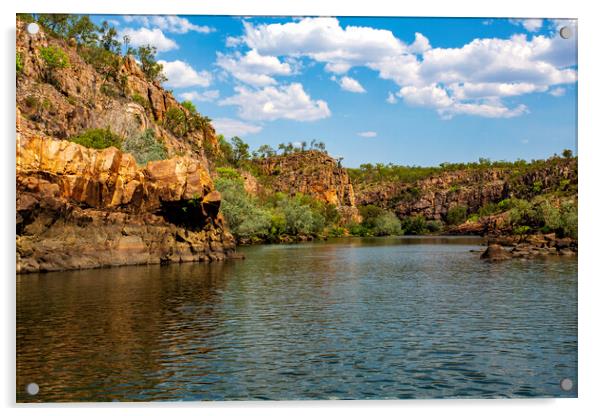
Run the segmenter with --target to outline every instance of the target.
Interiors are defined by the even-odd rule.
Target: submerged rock
[[[505,249],[501,245],[497,244],[490,244],[481,256],[481,259],[492,261],[499,261],[509,259],[513,256]]]

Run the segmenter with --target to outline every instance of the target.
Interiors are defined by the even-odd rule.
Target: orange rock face
[[[142,264],[187,261],[207,261],[224,259],[234,252],[234,240],[224,228],[219,210],[221,199],[219,192],[215,191],[209,174],[200,162],[187,157],[179,157],[150,163],[143,168],[137,166],[133,157],[114,148],[99,150],[89,149],[74,143],[36,136],[26,138],[20,136],[17,151],[17,272],[47,271],[130,264]]]

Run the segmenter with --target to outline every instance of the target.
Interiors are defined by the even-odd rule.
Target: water
[[[249,400],[256,399],[380,399],[462,397],[577,397],[577,261],[564,258],[517,260],[494,264],[481,261],[471,250],[479,248],[479,240],[463,238],[394,238],[386,239],[344,239],[333,242],[245,247],[246,260],[221,263],[131,267],[17,276],[17,401]],[[574,380],[574,390],[564,393],[558,385],[565,376]],[[38,396],[27,396],[26,384],[34,382],[41,386]]]

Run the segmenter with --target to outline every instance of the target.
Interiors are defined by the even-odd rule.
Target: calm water
[[[479,240],[462,238],[399,238],[395,239],[346,239],[334,242],[248,247],[246,260],[214,264],[192,264],[133,267],[17,276],[17,400],[24,401],[248,400],[253,399],[392,399],[396,398],[577,396],[577,262],[573,259],[514,260],[496,264],[485,263],[468,250],[478,248]],[[562,392],[558,382],[567,376],[576,383],[571,392]],[[32,381],[40,385],[40,393],[33,398],[25,393],[25,386]]]

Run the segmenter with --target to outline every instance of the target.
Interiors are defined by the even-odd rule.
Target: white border
[[[529,2],[522,0],[474,1],[466,0],[397,2],[378,0],[351,2],[347,0],[305,0],[299,1],[269,0],[206,0],[195,2],[191,0],[109,0],[90,2],[79,0],[20,0],[9,5],[3,2],[1,15],[3,32],[1,69],[4,86],[0,112],[4,134],[0,140],[2,144],[2,187],[3,251],[2,296],[0,309],[3,315],[0,323],[3,340],[0,344],[0,405],[8,408],[5,414],[42,412],[47,415],[96,414],[140,414],[161,415],[167,411],[188,414],[241,414],[261,415],[278,414],[304,415],[309,412],[322,415],[340,411],[350,415],[365,415],[369,410],[384,414],[411,412],[453,415],[505,415],[509,413],[541,412],[547,415],[589,414],[602,407],[597,400],[602,377],[599,358],[602,350],[600,330],[602,274],[597,260],[602,208],[602,163],[600,122],[602,113],[599,102],[602,95],[600,84],[601,64],[602,16],[595,11],[594,2],[561,1]],[[14,16],[16,12],[51,12],[127,14],[310,15],[343,16],[387,16],[554,17],[579,18],[579,167],[580,185],[579,320],[579,399],[461,400],[319,402],[234,402],[18,406],[14,404],[15,349],[14,204],[14,165],[15,161],[14,124],[15,111],[14,104]]]

